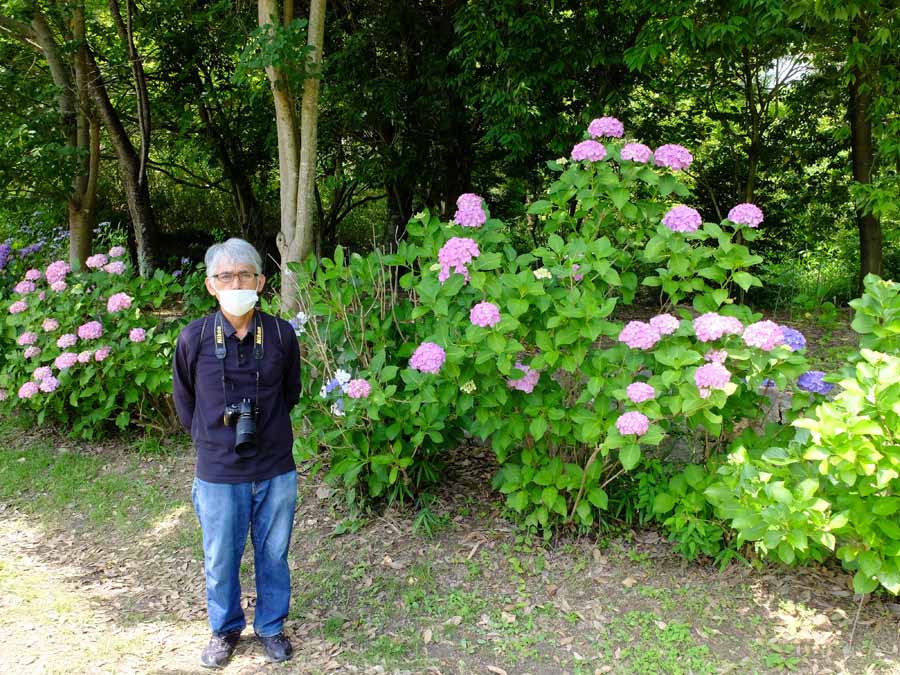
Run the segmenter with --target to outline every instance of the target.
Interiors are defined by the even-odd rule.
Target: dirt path
[[[294,596],[286,628],[297,648],[297,657],[285,666],[266,665],[249,629],[226,673],[454,673],[533,674],[777,672],[828,673],[900,673],[900,604],[877,597],[860,608],[851,595],[849,577],[832,566],[793,570],[733,565],[722,572],[708,565],[684,563],[654,531],[627,533],[610,541],[564,538],[545,548],[527,540],[501,517],[499,500],[483,488],[491,468],[485,456],[456,457],[448,487],[434,506],[434,537],[411,534],[413,513],[391,512],[360,523],[348,520],[330,490],[317,480],[303,480],[292,553]],[[152,481],[168,500],[151,524],[130,535],[115,527],[92,525],[84,515],[67,509],[41,517],[29,510],[29,490],[0,508],[0,673],[198,673],[198,653],[207,640],[199,534],[189,500],[191,457],[186,454],[139,464],[112,456],[103,470],[140,482]],[[252,556],[245,555],[245,606],[253,614]]]

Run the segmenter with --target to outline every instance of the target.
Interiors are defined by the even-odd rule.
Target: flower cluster
[[[113,313],[130,308],[132,304],[132,298],[124,292],[113,294],[107,301],[107,311]]]
[[[744,203],[734,206],[728,213],[727,219],[735,223],[746,225],[751,228],[756,228],[762,223],[764,218],[762,210],[754,204],[748,203]]]
[[[345,391],[348,397],[354,399],[366,398],[371,394],[371,385],[366,379],[353,379],[348,382]]]
[[[59,327],[59,323],[56,319],[48,317],[43,320],[42,324],[42,328],[44,332],[51,332],[57,330]]]
[[[480,255],[478,245],[473,239],[460,237],[452,237],[440,249],[438,256],[440,266],[439,281],[443,284],[449,277],[452,269],[455,273],[463,274],[467,282],[470,276],[466,265]]]
[[[682,146],[675,144],[666,144],[658,148],[654,153],[654,163],[658,166],[668,167],[674,170],[683,170],[688,168],[693,161],[693,157],[689,151]]]
[[[127,252],[124,246],[114,246],[109,250],[108,254],[110,258],[114,258],[123,257]]]
[[[58,260],[49,264],[45,271],[45,276],[47,283],[51,285],[51,289],[54,284],[61,282],[64,283],[66,276],[71,270],[70,266],[64,261]]]
[[[38,338],[37,334],[33,332],[27,331],[19,335],[17,339],[17,345],[22,346],[32,345],[36,343]]]
[[[486,219],[486,215],[483,209],[482,198],[476,194],[470,193],[464,193],[457,200],[457,210],[452,221],[464,227],[479,227],[485,223]]]
[[[728,356],[727,350],[709,350],[704,356],[704,360],[715,363],[724,364]]]
[[[588,132],[592,138],[604,137],[621,138],[624,133],[624,126],[622,122],[613,117],[603,117],[592,120],[588,127]]]
[[[514,367],[524,373],[523,377],[516,379],[507,379],[507,384],[509,388],[518,390],[527,393],[532,393],[540,378],[540,372],[527,366],[516,360]]]
[[[101,323],[97,321],[90,321],[80,326],[77,330],[78,337],[82,339],[97,339],[103,335],[103,329]]]
[[[303,335],[306,331],[305,326],[309,319],[308,315],[304,311],[299,311],[295,316],[288,320],[288,322],[294,330],[296,335]]]
[[[763,320],[749,325],[744,329],[743,338],[745,344],[752,347],[756,347],[765,351],[769,351],[784,343],[783,334],[779,325],[769,320]]]
[[[800,331],[785,325],[781,325],[780,328],[782,334],[783,342],[791,351],[797,351],[806,348],[806,340],[804,336]]]
[[[78,354],[66,351],[60,354],[54,361],[54,365],[57,369],[62,370],[68,369],[77,363]]]
[[[28,309],[28,305],[24,300],[20,300],[11,304],[9,308],[9,314],[18,314],[24,312]]]
[[[488,328],[497,324],[501,320],[499,308],[494,304],[486,301],[479,303],[472,307],[469,317],[471,323],[477,326]]]
[[[25,272],[25,280],[32,281],[32,282],[37,281],[41,279],[43,275],[41,271],[35,268],[31,268]]]
[[[56,341],[56,345],[61,349],[66,349],[76,344],[78,339],[76,335],[71,333],[67,333],[60,336]]]
[[[643,413],[632,411],[623,414],[616,420],[615,425],[618,431],[622,435],[631,435],[642,436],[649,430],[649,419]]]
[[[546,267],[541,267],[533,271],[534,278],[541,280],[545,280],[552,279],[553,275]]]
[[[714,312],[708,312],[694,319],[692,324],[695,335],[700,342],[709,342],[718,339],[726,334],[739,335],[743,333],[744,328],[740,321],[734,317],[720,315]]]
[[[34,282],[26,279],[17,283],[13,288],[13,292],[17,294],[25,294],[33,292],[36,290],[36,286]]]
[[[133,343],[137,343],[144,342],[146,338],[146,329],[139,327],[134,327],[129,332],[129,340]]]
[[[670,209],[663,217],[662,222],[666,227],[673,231],[687,233],[697,231],[702,224],[702,218],[697,210],[685,205],[679,205]]]
[[[410,367],[414,369],[422,372],[435,374],[439,372],[446,358],[446,354],[443,348],[435,343],[426,341],[419,345],[414,352],[409,362]]]
[[[126,267],[125,263],[121,261],[116,260],[109,263],[103,266],[103,270],[109,274],[120,275],[124,274]]]
[[[653,155],[653,151],[646,145],[639,143],[627,143],[622,149],[620,155],[622,160],[632,161],[642,163],[647,163]]]
[[[601,143],[591,140],[587,140],[579,143],[574,146],[571,153],[571,158],[576,161],[588,160],[589,161],[602,161],[606,156],[606,149]]]
[[[618,341],[622,342],[632,349],[637,349],[648,350],[655,346],[661,337],[660,332],[653,326],[649,323],[638,321],[630,321],[622,330],[618,337]]]
[[[671,314],[666,313],[652,317],[649,321],[649,324],[661,335],[669,335],[676,332],[680,324],[679,320]]]
[[[105,254],[100,253],[89,256],[85,263],[88,268],[94,269],[98,269],[104,267],[109,261],[108,257]]]
[[[626,387],[626,393],[629,399],[634,403],[641,403],[655,398],[656,393],[654,388],[650,385],[642,382],[634,382]]]
[[[797,383],[797,387],[802,390],[807,392],[816,393],[824,395],[829,393],[835,388],[833,384],[825,382],[823,378],[827,375],[822,371],[808,371],[799,376]]]
[[[731,375],[730,371],[720,363],[716,362],[710,362],[698,367],[694,375],[695,383],[699,390],[701,398],[708,398],[712,390],[723,390],[730,381]]]

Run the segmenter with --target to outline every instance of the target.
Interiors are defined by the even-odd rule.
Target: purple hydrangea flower
[[[460,237],[452,237],[443,245],[438,254],[438,258],[441,269],[438,278],[442,284],[449,278],[452,268],[456,273],[463,274],[466,280],[470,279],[466,265],[480,255],[478,245],[473,239]]]
[[[40,391],[47,393],[53,392],[59,387],[59,381],[55,376],[49,375],[40,381],[39,387]]]
[[[418,371],[435,374],[439,372],[446,358],[446,354],[443,348],[435,343],[431,342],[424,342],[418,346],[410,359],[410,367]]]
[[[698,230],[702,224],[702,217],[696,209],[683,205],[678,205],[669,210],[662,219],[662,223],[671,230],[677,232],[694,232]]]
[[[783,343],[789,347],[791,351],[797,351],[806,348],[806,340],[804,336],[800,331],[785,325],[781,325],[780,328],[783,339]]]
[[[641,403],[655,398],[656,392],[652,386],[643,382],[634,382],[626,387],[626,393],[629,399],[634,403]]]
[[[646,415],[635,411],[623,413],[617,420],[615,424],[617,429],[621,435],[631,435],[642,436],[649,430],[649,420]]]
[[[652,150],[646,145],[639,143],[627,143],[622,149],[620,155],[622,160],[632,161],[642,163],[647,163],[653,154]]]
[[[576,161],[588,160],[591,161],[602,161],[606,156],[606,149],[601,143],[591,140],[586,140],[575,145],[571,153],[571,158]]]
[[[797,383],[797,387],[802,390],[813,393],[816,393],[824,395],[830,392],[834,389],[834,385],[823,380],[826,375],[823,371],[808,371],[799,376]]]
[[[675,144],[667,144],[657,148],[654,154],[654,163],[659,166],[669,167],[675,170],[682,170],[686,169],[691,165],[693,158],[690,152],[682,146]]]
[[[479,227],[485,223],[486,219],[486,215],[483,209],[482,198],[474,193],[463,193],[457,200],[457,210],[452,221],[464,227]]]
[[[658,330],[649,323],[638,321],[630,321],[622,330],[618,337],[618,341],[623,342],[633,349],[640,349],[644,350],[651,349],[659,340],[661,336]]]
[[[523,377],[516,379],[507,379],[507,384],[509,388],[518,390],[527,393],[532,393],[540,378],[540,372],[516,360],[514,367],[523,372]]]
[[[756,228],[762,223],[764,218],[762,210],[754,204],[748,203],[744,203],[734,206],[729,212],[727,218],[735,223],[746,225],[751,228]]]
[[[604,137],[621,138],[624,133],[624,127],[622,122],[613,117],[601,117],[591,121],[588,127],[588,132],[591,137],[595,138]]]
[[[497,324],[501,320],[499,308],[495,304],[488,302],[481,302],[472,307],[469,317],[471,323],[477,326],[488,328]]]
[[[12,250],[11,243],[5,242],[0,245],[0,270],[6,269],[5,268]]]

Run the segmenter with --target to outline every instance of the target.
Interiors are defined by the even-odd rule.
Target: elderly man
[[[201,526],[204,552],[208,618],[213,635],[201,656],[201,664],[212,669],[224,666],[234,651],[246,622],[241,606],[240,565],[249,529],[253,544],[257,598],[253,626],[269,661],[285,661],[294,651],[282,628],[290,602],[290,579],[287,558],[297,494],[297,475],[292,453],[293,438],[289,412],[299,399],[299,351],[295,333],[288,322],[254,309],[264,282],[259,254],[248,242],[234,238],[209,248],[206,254],[206,289],[218,300],[219,310],[187,325],[179,335],[174,360],[174,399],[181,423],[189,430],[197,453],[192,499]]]

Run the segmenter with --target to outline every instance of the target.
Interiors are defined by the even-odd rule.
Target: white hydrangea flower
[[[331,407],[331,412],[333,416],[340,417],[345,417],[345,412],[338,407],[337,403],[333,403]]]
[[[474,393],[478,389],[475,383],[472,379],[460,386],[461,391],[468,394]]]
[[[342,387],[349,382],[352,377],[350,373],[342,369],[338,369],[335,374],[335,378],[339,381],[338,382]]]
[[[533,271],[533,273],[536,279],[552,279],[552,274],[549,270],[543,267]]]

